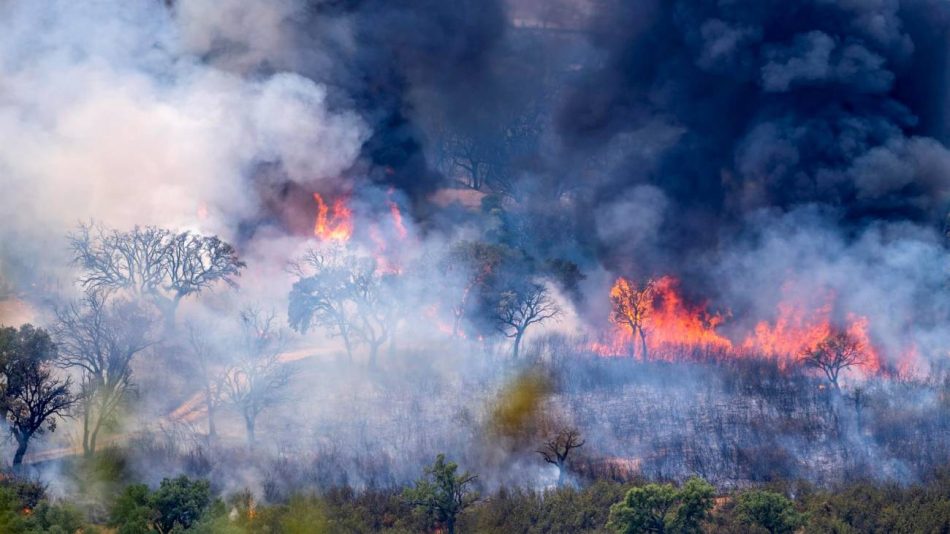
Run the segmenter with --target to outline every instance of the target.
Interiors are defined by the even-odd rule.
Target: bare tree
[[[518,288],[509,290],[502,293],[495,311],[495,320],[497,328],[506,336],[513,339],[513,358],[518,358],[523,337],[528,328],[534,324],[540,324],[561,314],[561,309],[551,297],[548,289],[545,285],[537,283],[530,283]]]
[[[639,335],[641,347],[641,355],[645,361],[648,357],[648,350],[646,338],[646,324],[653,307],[653,303],[656,293],[656,281],[652,278],[640,283],[632,282],[622,277],[617,280],[610,293],[612,308],[611,318],[614,322],[630,329],[631,335],[631,356],[635,356],[636,339]]]
[[[840,373],[846,368],[864,364],[867,360],[866,350],[861,342],[844,330],[835,329],[815,347],[804,352],[801,357],[801,361],[806,365],[820,369],[831,383],[836,391],[840,392],[839,379]]]
[[[257,309],[247,308],[240,313],[240,330],[236,361],[228,367],[224,380],[224,394],[228,401],[236,407],[244,421],[249,449],[254,446],[257,417],[266,409],[276,404],[284,399],[287,385],[291,377],[292,371],[290,366],[280,360],[280,354],[284,348],[284,337],[273,312],[265,313]]]
[[[225,381],[227,377],[227,369],[220,355],[221,351],[215,346],[204,329],[191,325],[188,330],[189,353],[191,357],[189,361],[195,374],[201,383],[206,408],[208,435],[209,442],[213,442],[216,437],[216,412],[223,400]]]
[[[167,326],[173,324],[176,311],[181,300],[191,295],[197,294],[221,281],[230,286],[236,286],[235,279],[246,265],[238,259],[236,249],[216,236],[205,237],[187,231],[178,233],[155,227],[138,227],[126,232],[85,224],[69,236],[75,261],[84,271],[79,280],[85,290],[99,292],[121,290],[128,291],[133,296],[148,299],[161,310]]]
[[[0,404],[17,444],[13,465],[15,469],[21,465],[31,439],[34,435],[55,431],[57,418],[65,416],[77,399],[70,391],[71,382],[69,378],[61,379],[54,376],[52,367],[58,356],[57,348],[46,331],[27,324],[18,329],[0,327],[0,351],[5,381]]]
[[[57,322],[54,332],[62,357],[59,365],[77,369],[81,372],[81,401],[83,412],[83,452],[89,457],[95,452],[97,439],[104,424],[114,418],[121,404],[133,390],[132,363],[135,357],[156,342],[153,332],[153,317],[134,301],[122,300],[107,301],[101,293],[90,291],[80,303],[72,303],[57,310]]]
[[[558,431],[554,437],[545,442],[542,449],[537,451],[542,457],[547,462],[554,465],[558,468],[558,486],[563,485],[564,477],[567,467],[566,463],[569,455],[572,450],[583,446],[587,442],[581,438],[581,434],[577,429],[569,428],[563,428]]]

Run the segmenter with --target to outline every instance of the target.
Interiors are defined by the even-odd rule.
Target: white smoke
[[[352,164],[368,131],[356,114],[328,110],[323,87],[294,74],[280,72],[264,77],[244,76],[213,66],[192,53],[195,25],[202,25],[210,13],[186,2],[174,18],[160,1],[148,0],[105,0],[93,2],[6,2],[0,10],[0,134],[5,140],[0,149],[0,211],[4,216],[0,269],[6,270],[43,243],[53,242],[79,221],[93,219],[121,229],[138,223],[198,229],[232,239],[235,222],[259,209],[250,182],[254,168],[261,163],[280,164],[292,180],[310,184],[333,178]],[[239,33],[246,19],[225,19],[217,25]]]

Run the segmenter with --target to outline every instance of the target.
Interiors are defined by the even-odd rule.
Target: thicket
[[[626,484],[599,479],[581,487],[568,486],[543,490],[504,487],[486,491],[464,488],[453,526],[456,532],[553,534],[557,533],[666,532],[782,533],[947,532],[950,527],[950,469],[941,470],[922,483],[908,485],[870,480],[858,481],[830,488],[819,488],[801,481],[783,481],[737,491],[719,492],[698,477],[681,484],[658,481]],[[0,480],[0,532],[9,533],[192,533],[225,534],[277,533],[392,533],[446,532],[446,516],[420,504],[441,496],[433,469],[444,469],[458,481],[465,477],[450,468],[455,464],[435,462],[412,488],[334,488],[318,494],[296,494],[280,502],[260,503],[249,490],[221,495],[206,481],[182,477],[164,480],[154,488],[134,483],[103,495],[106,516],[97,518],[90,507],[50,497],[44,485],[11,475]]]

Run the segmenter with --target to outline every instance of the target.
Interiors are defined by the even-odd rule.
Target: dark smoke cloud
[[[950,5],[940,2],[883,0],[879,1],[752,1],[704,2],[684,1],[605,2],[591,25],[593,40],[608,56],[602,67],[594,68],[574,88],[559,116],[560,131],[569,147],[592,153],[591,140],[608,141],[657,121],[684,131],[681,137],[653,157],[654,167],[644,173],[635,151],[603,187],[613,195],[639,183],[659,187],[670,200],[672,216],[666,218],[661,229],[682,254],[714,247],[752,212],[768,207],[785,211],[814,202],[839,209],[843,227],[860,227],[877,220],[900,220],[939,225],[946,211],[950,157],[944,144],[945,121],[934,118],[945,108],[935,97],[946,84],[945,52]]]
[[[291,35],[289,45],[259,57],[257,68],[288,68],[329,86],[334,100],[340,107],[356,110],[372,128],[372,134],[363,146],[361,162],[353,170],[353,175],[377,184],[394,187],[406,193],[416,207],[441,184],[442,178],[430,165],[424,152],[424,137],[419,124],[420,106],[448,108],[462,114],[477,108],[481,98],[490,98],[492,80],[481,73],[489,70],[488,59],[494,47],[504,35],[506,20],[502,3],[496,0],[444,2],[433,0],[419,1],[347,0],[311,1],[289,4],[280,27]]]

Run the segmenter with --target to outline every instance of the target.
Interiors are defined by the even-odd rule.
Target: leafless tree
[[[567,459],[571,451],[582,446],[587,442],[581,438],[581,434],[577,429],[569,428],[563,428],[558,431],[554,437],[546,441],[541,450],[537,451],[542,457],[547,462],[554,465],[558,468],[558,486],[563,485]]]
[[[57,322],[53,332],[62,356],[60,362],[62,366],[78,369],[81,373],[81,401],[83,413],[83,452],[89,457],[95,452],[97,439],[104,424],[114,418],[121,404],[133,390],[132,367],[133,358],[157,342],[153,332],[154,318],[133,300],[107,300],[100,292],[89,292],[80,303],[72,303],[57,310]]]
[[[161,310],[167,325],[172,325],[180,301],[188,296],[200,293],[220,281],[232,287],[236,286],[236,279],[246,265],[238,259],[237,251],[229,244],[214,236],[207,237],[187,232],[176,233],[170,230],[150,226],[138,227],[126,232],[85,224],[69,236],[75,261],[84,270],[79,280],[85,290],[97,292],[125,290],[135,297],[148,299]]]
[[[648,359],[648,350],[646,338],[646,324],[653,307],[653,303],[656,293],[656,282],[653,278],[645,280],[641,283],[633,282],[621,277],[612,288],[610,296],[612,307],[611,317],[614,322],[631,330],[631,356],[635,356],[636,339],[639,335],[641,347],[641,353],[644,360]]]
[[[805,365],[820,369],[831,383],[836,391],[840,393],[839,379],[840,373],[845,369],[853,366],[864,365],[867,361],[866,349],[861,342],[844,330],[840,329],[835,329],[815,347],[804,352],[800,358]]]
[[[291,366],[279,359],[285,345],[285,338],[277,323],[274,312],[265,313],[257,309],[247,308],[240,313],[240,331],[235,362],[228,367],[224,380],[224,396],[240,412],[245,424],[248,445],[251,449],[255,443],[255,431],[257,418],[264,410],[282,401],[286,395],[286,387],[290,380],[292,373]]]
[[[76,400],[70,390],[71,382],[69,378],[62,379],[54,376],[52,367],[58,357],[58,350],[45,330],[35,328],[31,325],[24,325],[19,329],[0,327],[0,352],[2,359],[4,382],[1,390],[0,405],[17,444],[17,448],[13,460],[14,469],[21,465],[31,439],[35,435],[55,431],[57,418],[65,416]]]
[[[188,331],[188,341],[190,358],[189,362],[195,374],[200,381],[202,386],[207,418],[208,439],[211,443],[216,439],[216,412],[223,400],[225,381],[228,375],[226,366],[221,355],[221,348],[216,346],[206,331],[198,326],[190,325]]]
[[[537,283],[529,283],[521,287],[503,292],[495,309],[495,320],[497,328],[506,336],[513,339],[513,358],[518,358],[523,337],[528,328],[534,324],[539,324],[556,317],[562,313],[560,307],[551,297],[548,289],[545,285]]]

